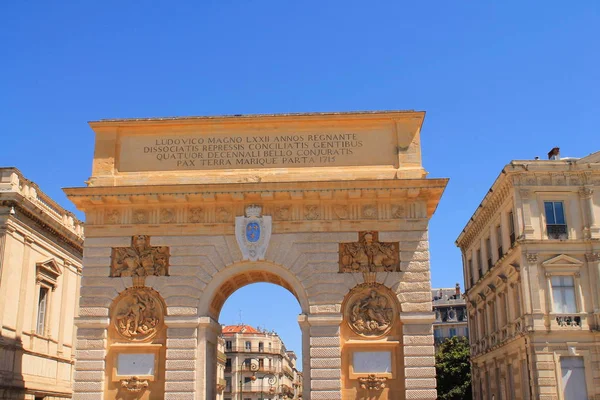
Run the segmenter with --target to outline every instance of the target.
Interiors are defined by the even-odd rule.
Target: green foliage
[[[462,337],[452,337],[443,342],[439,347],[436,353],[436,365],[437,381],[438,399],[443,400],[464,400],[472,398],[471,379],[471,373],[469,360],[470,350],[468,338]]]

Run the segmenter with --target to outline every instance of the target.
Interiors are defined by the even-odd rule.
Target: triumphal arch
[[[270,282],[288,289],[297,299],[303,312],[297,318],[303,334],[303,399],[436,399],[428,237],[428,225],[447,183],[447,179],[427,179],[421,160],[420,133],[424,111],[364,112],[104,120],[90,123],[96,135],[93,171],[86,187],[65,189],[69,197],[86,215],[86,233],[79,317],[74,399],[222,399],[216,373],[220,310],[229,295],[239,288],[255,282]]]

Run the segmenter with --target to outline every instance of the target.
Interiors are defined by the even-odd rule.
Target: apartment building
[[[479,399],[512,400],[519,399],[566,400],[600,398],[600,151],[579,159],[561,159],[559,148],[549,151],[548,160],[515,160],[505,166],[456,241],[462,252],[466,292],[472,362],[474,398]]]
[[[35,183],[29,180],[17,168],[0,168],[0,399],[53,400],[72,398],[75,330],[74,326],[82,268],[83,226],[81,222],[43,193]]]
[[[297,357],[295,353],[286,349],[282,340],[275,332],[260,330],[248,325],[240,324],[241,325],[223,326],[222,331],[222,337],[225,342],[225,381],[224,400],[289,399],[300,399],[302,391],[302,375],[296,366]]]
[[[435,314],[435,321],[433,322],[434,334],[434,342],[436,347],[447,339],[457,336],[469,337],[468,328],[466,302],[462,295],[460,285],[458,282],[454,288],[440,288],[432,289],[432,300],[433,310]]]

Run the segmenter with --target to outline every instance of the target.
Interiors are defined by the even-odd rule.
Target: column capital
[[[596,262],[600,260],[600,253],[588,253],[584,255],[586,256],[585,257],[588,262]]]

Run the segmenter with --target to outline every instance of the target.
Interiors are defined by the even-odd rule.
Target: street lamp
[[[250,378],[253,383],[256,379],[256,375],[255,374],[258,369],[258,365],[251,363],[247,363],[245,362],[239,365],[240,380],[239,381],[239,400],[243,400],[243,374],[244,368],[247,364],[248,365],[248,369],[253,373],[251,377]]]
[[[267,381],[270,387],[269,392],[272,394],[276,393],[275,392],[275,388],[278,382],[278,378],[275,374],[271,373],[265,373],[261,378],[261,400],[264,400],[263,392],[264,394],[263,388],[264,382],[264,378],[268,377]]]

